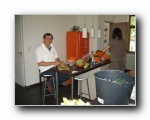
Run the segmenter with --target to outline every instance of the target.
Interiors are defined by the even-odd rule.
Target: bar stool
[[[88,80],[88,74],[87,73],[83,73],[83,74],[77,76],[76,75],[74,79],[79,81],[79,90],[80,100],[82,95],[83,94],[85,94],[89,96],[89,100],[90,98],[91,100],[89,87]],[[88,91],[88,95],[87,93],[83,93],[82,91],[82,81],[85,80],[86,80],[87,84]]]
[[[52,75],[44,75],[40,74],[41,83],[42,81],[43,83],[42,90],[42,94],[43,104],[44,106],[45,101],[45,97],[48,96],[52,96],[53,94],[54,98],[56,98],[56,94],[55,85],[54,76]],[[54,86],[54,93],[46,93],[46,92],[48,88],[46,86],[46,80],[53,80]]]

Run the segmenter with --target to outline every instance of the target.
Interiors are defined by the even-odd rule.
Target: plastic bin
[[[103,71],[99,71],[94,74],[96,82],[96,93],[97,97],[100,101],[102,104],[107,105],[128,105],[132,90],[135,83],[135,77],[125,73],[121,71],[115,70],[101,70]],[[120,78],[124,80],[125,81],[124,83],[112,82],[114,80],[118,80],[116,79]]]

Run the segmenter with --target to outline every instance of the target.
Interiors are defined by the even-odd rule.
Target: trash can
[[[96,94],[98,101],[105,105],[128,105],[132,90],[135,83],[135,77],[121,71],[117,70],[103,70],[99,71],[94,74],[95,78],[96,88]]]

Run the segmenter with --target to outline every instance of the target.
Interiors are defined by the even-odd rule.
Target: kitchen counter
[[[58,68],[55,68],[54,71],[69,75],[70,76],[76,76],[83,73],[88,72],[97,68],[99,68],[110,63],[110,61],[102,61],[102,62],[95,64],[97,65],[91,65],[93,66],[89,65],[87,68],[81,67],[77,67],[76,65],[72,66],[69,66],[70,69],[68,70],[58,70]],[[72,71],[77,71],[74,73],[72,73]]]
[[[56,72],[56,90],[57,92],[56,91],[57,94],[56,96],[57,102],[58,105],[58,91],[59,93],[58,86],[58,73],[60,73],[68,75],[71,77],[71,99],[73,99],[73,95],[74,85],[73,86],[74,82],[74,77],[83,73],[92,71],[96,69],[99,69],[100,71],[100,67],[104,66],[110,63],[110,61],[105,61],[101,62],[95,65],[90,66],[92,65],[90,65],[86,68],[82,68],[84,67],[80,68],[75,66],[75,65],[69,68],[71,69],[67,70],[60,70],[56,67],[51,70]],[[95,83],[95,79],[96,78],[92,79],[89,81],[94,81]],[[73,71],[77,71],[75,72],[73,74]],[[91,87],[92,84],[89,83]],[[95,89],[94,92],[96,92]]]

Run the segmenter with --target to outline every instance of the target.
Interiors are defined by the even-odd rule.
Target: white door
[[[24,87],[25,85],[25,76],[24,72],[25,74],[24,68],[24,64],[23,60],[24,58],[23,49],[22,30],[22,21],[21,16],[15,16],[15,82]]]

